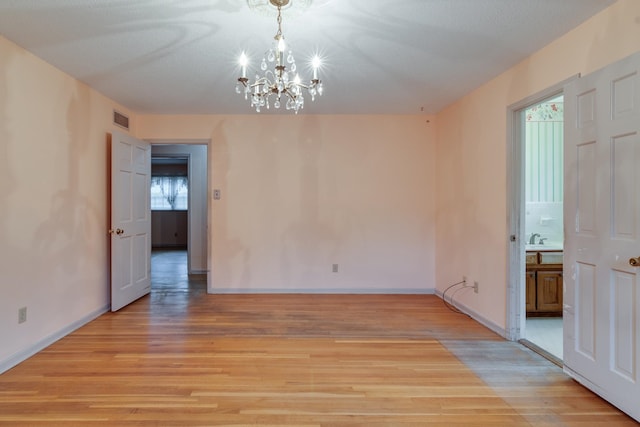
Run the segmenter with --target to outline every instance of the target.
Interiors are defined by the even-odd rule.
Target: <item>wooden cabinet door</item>
[[[526,312],[531,313],[536,311],[536,291],[537,287],[536,282],[536,275],[535,271],[526,271]]]
[[[537,271],[537,311],[542,312],[562,312],[563,308],[563,283],[562,272],[556,271]]]

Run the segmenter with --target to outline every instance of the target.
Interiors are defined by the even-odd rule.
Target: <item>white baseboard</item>
[[[468,307],[462,303],[455,301],[451,304],[451,301],[446,301],[449,303],[462,312],[468,315],[473,319],[491,330],[502,337],[506,339],[506,330],[485,317],[481,315],[474,310]],[[435,294],[443,300],[443,295],[440,290],[436,290]]]
[[[424,288],[418,289],[414,288],[384,289],[350,288],[340,288],[300,289],[280,289],[276,288],[258,289],[250,288],[252,289],[242,288],[235,289],[229,288],[220,289],[215,287],[213,290],[208,290],[208,294],[364,294],[362,295],[371,294],[379,295],[383,294],[394,295],[396,294],[401,295],[411,294],[430,295],[435,293],[435,288]]]
[[[67,335],[110,310],[110,305],[107,305],[94,311],[72,323],[58,331],[44,338],[30,346],[8,357],[7,359],[0,361],[0,374],[1,374],[12,368]]]

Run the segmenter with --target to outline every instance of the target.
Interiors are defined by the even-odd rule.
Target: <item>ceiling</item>
[[[283,34],[294,53],[304,81],[311,76],[305,65],[315,52],[324,58],[320,75],[326,93],[312,104],[307,96],[304,114],[406,114],[435,113],[615,2],[611,0],[314,0],[304,12],[293,3],[282,16]],[[132,110],[141,113],[184,114],[245,114],[253,112],[248,102],[233,90],[239,73],[238,58],[243,49],[250,56],[250,66],[258,67],[264,52],[270,47],[277,28],[275,8],[260,14],[250,10],[246,0],[0,0],[0,33],[24,48]],[[268,113],[287,114],[272,108]],[[268,0],[249,0],[254,3]]]

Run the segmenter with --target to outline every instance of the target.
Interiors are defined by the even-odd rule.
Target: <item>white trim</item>
[[[580,77],[580,74],[576,74],[544,90],[529,96],[507,107],[507,163],[506,167],[507,173],[507,251],[508,255],[507,266],[507,291],[506,324],[505,337],[513,342],[523,338],[526,319],[524,315],[525,294],[524,289],[525,268],[523,247],[524,225],[524,154],[522,145],[524,138],[523,134],[524,130],[519,119],[521,112],[526,108],[563,93],[564,86]],[[509,241],[511,236],[515,236],[515,241]]]
[[[463,304],[459,302],[455,301],[446,301],[450,304],[479,323],[486,327],[500,336],[506,339],[506,331],[501,327],[492,321],[483,316],[474,310]],[[436,290],[436,295],[442,299],[443,299],[443,295],[440,290]]]
[[[42,339],[30,346],[13,354],[0,363],[0,375],[49,346],[55,342],[97,318],[110,310],[110,306],[106,305],[69,324],[65,327]]]
[[[239,288],[237,289],[229,288],[223,289],[214,289],[209,292],[211,294],[355,294],[396,295],[405,295],[409,294],[422,295],[433,295],[437,291],[433,288],[410,288],[388,289],[362,288],[325,288],[303,289],[269,288],[262,289],[248,288]]]
[[[209,146],[212,139],[193,138],[195,139],[184,138],[186,139],[144,139],[153,145],[205,145]]]

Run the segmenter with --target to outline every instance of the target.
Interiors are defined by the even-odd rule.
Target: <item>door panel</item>
[[[595,307],[595,266],[584,262],[576,262],[575,269],[576,274],[575,289],[575,297],[573,301],[575,308],[575,322],[566,322],[564,327],[570,330],[573,326],[576,330],[575,350],[585,357],[592,363],[595,359],[596,312]],[[564,355],[565,365],[569,365],[567,359],[571,359],[570,355]]]
[[[638,268],[630,265],[629,258],[640,256],[640,199],[638,195],[640,190],[640,106],[640,53],[573,82],[565,88],[565,210],[565,323],[564,363],[566,371],[587,386],[640,421],[640,380],[638,373],[640,365],[640,292],[638,288]]]
[[[634,163],[634,154],[637,144],[637,135],[632,134],[614,138],[612,145],[613,154],[612,165],[612,204],[614,219],[613,237],[619,239],[635,239],[634,217],[637,213],[634,208],[637,205],[636,194],[633,190],[627,177],[633,177],[637,166]]]
[[[613,322],[612,341],[612,368],[614,372],[632,382],[636,380],[636,370],[633,344],[635,340],[635,330],[633,322],[634,316],[634,309],[633,304],[636,285],[635,280],[635,275],[620,271],[614,271],[612,279],[612,295],[614,304],[617,308],[614,314]]]
[[[595,225],[596,215],[596,181],[594,173],[596,162],[596,145],[594,141],[588,141],[577,146],[577,172],[578,176],[577,189],[576,233],[585,237],[594,236],[596,231]]]
[[[151,153],[150,144],[118,132],[113,132],[112,139],[111,201],[112,205],[111,246],[111,310],[116,311],[144,295],[150,291],[150,258],[151,242],[150,189]]]

